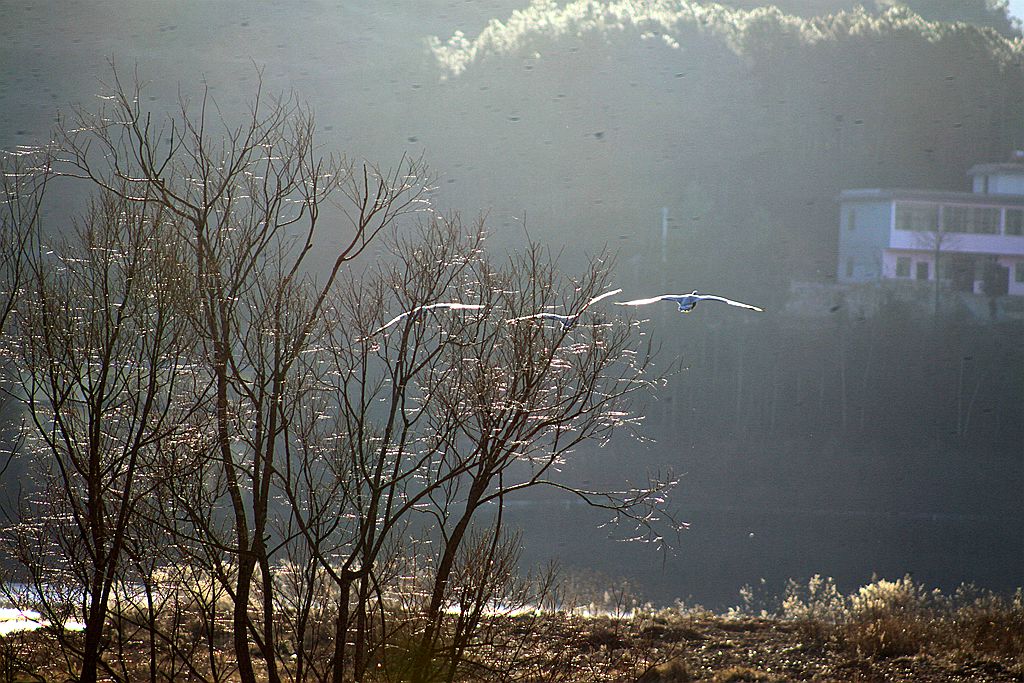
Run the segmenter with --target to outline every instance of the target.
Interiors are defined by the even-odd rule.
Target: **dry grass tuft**
[[[803,635],[810,641],[820,645],[834,645],[856,657],[893,658],[940,652],[948,653],[968,666],[972,663],[997,662],[1009,672],[1024,671],[1024,595],[1020,590],[1009,598],[968,586],[962,587],[952,595],[945,595],[937,590],[929,591],[908,576],[895,581],[877,579],[849,596],[841,595],[832,580],[815,576],[804,586],[790,582],[780,615],[795,622]]]
[[[784,680],[779,677],[770,673],[744,666],[732,666],[715,674],[711,680],[712,683],[756,682],[776,683]]]
[[[688,683],[692,681],[698,680],[699,676],[693,672],[687,664],[680,659],[675,659],[651,668],[646,671],[637,679],[637,683]]]

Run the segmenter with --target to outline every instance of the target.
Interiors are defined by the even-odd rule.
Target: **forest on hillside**
[[[863,2],[851,0],[779,0],[775,2],[765,2],[761,0],[728,0],[722,4],[743,9],[752,9],[768,5],[774,5],[787,14],[810,17],[832,14],[842,11],[851,11],[859,7],[866,7],[879,11],[895,6],[904,6],[929,21],[952,23],[959,22],[996,29],[1002,36],[1013,37],[1021,35],[1019,21],[1010,15],[1006,0],[878,0]]]
[[[479,167],[473,181],[502,205],[533,215],[532,232],[556,241],[567,232],[594,246],[608,240],[626,261],[640,259],[652,281],[645,285],[727,287],[737,294],[767,292],[779,303],[791,278],[827,279],[834,276],[839,191],[860,186],[969,190],[966,172],[975,163],[1006,160],[1024,141],[1022,46],[988,27],[929,22],[903,6],[871,11],[860,8],[805,19],[773,8],[740,9],[693,2],[624,2],[536,3],[470,36],[460,34],[432,43],[435,57],[448,73],[445,96],[459,104],[453,113],[465,134],[440,147],[444,158],[462,159],[470,147],[485,147],[503,161],[493,180]],[[659,247],[660,207],[669,208],[668,264],[649,266],[650,250]]]
[[[681,317],[670,307],[648,311],[661,344],[660,362],[679,365],[666,393],[650,404],[643,432],[655,442],[645,449],[621,442],[578,472],[582,480],[636,473],[639,464],[685,472],[679,506],[734,505],[743,509],[787,508],[1019,516],[1022,460],[1019,444],[1024,367],[1022,326],[966,317],[950,295],[937,312],[885,294],[878,315],[864,316],[838,303],[817,317],[787,314],[793,281],[835,282],[839,192],[852,187],[968,190],[971,165],[1006,160],[1024,144],[1024,56],[1016,25],[997,3],[912,3],[856,8],[853,3],[779,2],[783,10],[746,3],[624,2],[535,3],[472,34],[440,38],[431,44],[435,57],[447,71],[446,95],[469,105],[454,112],[467,135],[453,144],[486,147],[509,168],[530,171],[496,174],[500,190],[478,176],[476,192],[501,196],[502,208],[525,206],[531,234],[553,243],[569,243],[566,258],[608,242],[618,253],[617,273],[628,297],[701,289],[765,306],[765,316],[707,307]],[[494,239],[514,241],[521,232],[497,227]],[[1020,538],[1006,538],[1009,555],[1019,557]],[[660,231],[661,206],[668,208],[667,232]]]

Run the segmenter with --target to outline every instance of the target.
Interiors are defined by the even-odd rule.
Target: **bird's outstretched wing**
[[[477,310],[485,307],[481,304],[468,304],[457,302],[441,302],[439,303],[429,304],[416,307],[400,314],[372,332],[371,336],[381,332],[410,316],[415,315],[424,311],[436,309],[463,310]]]
[[[369,334],[371,335],[375,335],[396,324],[419,309],[412,309],[411,311],[407,311],[400,314]]]
[[[616,305],[625,306],[640,306],[655,303],[666,300],[671,301],[675,301],[683,295],[664,294],[664,295],[622,302],[615,302]]]
[[[584,311],[592,305],[606,298],[619,293],[623,290],[619,288],[601,294],[592,298],[583,305],[576,313],[568,314],[561,314],[550,312],[541,312],[506,320],[506,322],[511,323],[529,319],[541,319],[556,320],[560,322],[565,326],[572,324]]]
[[[620,293],[623,289],[618,288],[601,294],[590,299],[580,310],[577,314],[582,312],[592,305],[606,298],[614,295]]]
[[[702,294],[695,294],[694,297],[702,301],[716,301],[728,304],[734,306],[756,311],[763,312],[762,308],[716,295]]]
[[[566,321],[575,317],[549,312],[541,312],[506,320],[507,324],[530,319],[546,319],[557,320],[564,323]]]
[[[480,304],[469,304],[458,302],[446,302],[444,303],[438,303],[430,304],[419,307],[422,310],[427,310],[437,308],[443,308],[453,310],[478,310],[484,308],[484,305]]]

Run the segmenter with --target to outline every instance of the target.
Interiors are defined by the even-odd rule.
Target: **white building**
[[[1024,154],[1018,152],[1016,162],[975,165],[968,173],[973,179],[973,192],[953,192],[899,189],[850,189],[840,194],[840,230],[837,280],[843,284],[884,280],[934,280],[938,261],[938,276],[955,290],[994,295],[1024,295]]]

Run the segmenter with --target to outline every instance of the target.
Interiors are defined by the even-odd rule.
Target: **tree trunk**
[[[435,577],[431,598],[427,613],[427,622],[416,658],[416,665],[412,680],[416,683],[424,683],[428,680],[429,670],[429,660],[439,633],[439,618],[449,578],[454,567],[457,553],[489,480],[485,478],[478,478],[470,489],[463,514],[447,540]]]
[[[80,683],[96,683],[98,679],[98,671],[100,655],[102,629],[105,621],[103,611],[96,603],[98,596],[93,596],[93,601],[86,622],[81,671],[79,678]]]
[[[255,566],[255,560],[249,552],[239,549],[237,586],[233,610],[233,644],[238,665],[239,680],[243,683],[257,683],[249,647],[248,631],[249,625],[248,605],[251,593],[251,583]]]
[[[367,616],[367,606],[369,598],[369,576],[365,571],[359,580],[356,619],[356,634],[354,643],[353,662],[353,679],[360,683],[364,678],[368,663],[367,648],[369,622]]]
[[[280,676],[278,670],[276,656],[276,631],[274,621],[274,607],[273,603],[274,589],[270,565],[265,545],[262,540],[258,540],[254,545],[254,552],[260,567],[263,585],[263,642],[262,653],[266,662],[268,683],[280,683]],[[262,523],[255,531],[258,539],[262,539],[264,531]]]
[[[349,611],[349,596],[351,588],[351,581],[345,577],[339,585],[339,595],[338,614],[335,627],[335,639],[332,666],[332,683],[344,683],[344,677]]]

